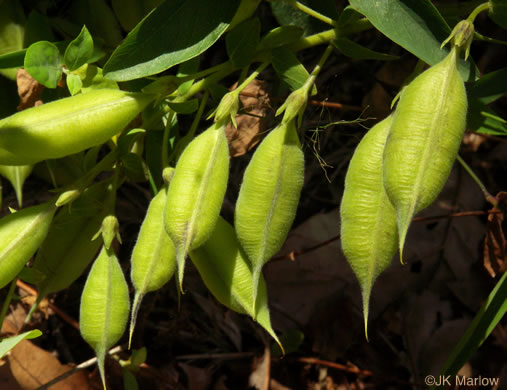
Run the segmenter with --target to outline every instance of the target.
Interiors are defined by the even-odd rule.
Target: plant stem
[[[487,10],[491,7],[490,6],[489,2],[485,2],[476,7],[470,14],[467,18],[468,21],[472,23],[474,23],[475,19],[479,13]]]
[[[291,50],[298,51],[302,50],[323,44],[328,44],[339,36],[346,36],[352,34],[361,32],[372,28],[371,24],[366,18],[362,18],[355,23],[346,26],[338,31],[334,29],[327,30],[301,39],[289,47]],[[192,77],[213,73],[207,77],[193,84],[191,88],[183,95],[177,97],[172,101],[177,102],[182,102],[216,82],[238,69],[229,60],[214,67],[192,75]],[[261,53],[257,53],[258,59],[262,58],[261,62],[270,62]],[[191,79],[191,76],[185,76],[184,80]]]
[[[16,285],[17,276],[12,281],[9,287],[9,289],[6,297],[1,309],[0,314],[0,328],[2,327],[7,311],[14,294],[14,289]]]
[[[487,201],[493,205],[494,207],[498,207],[498,201],[496,197],[492,196],[481,181],[473,171],[469,165],[468,165],[458,154],[457,159],[459,162],[479,187],[483,194],[486,200]]]
[[[268,61],[264,62],[243,81],[235,90],[238,94],[254,80],[270,63],[271,62]]]
[[[168,150],[169,136],[172,125],[173,119],[175,115],[175,112],[171,110],[168,115],[164,131],[162,145],[162,153],[161,158],[162,164],[162,168],[165,168],[169,166],[169,157]]]
[[[185,94],[181,96],[174,99],[175,102],[181,102],[185,101],[192,96],[198,92],[206,88],[210,85],[216,82],[225,77],[231,73],[236,70],[236,69],[230,61],[228,61],[220,65],[223,65],[220,70],[213,74],[193,84]]]
[[[295,8],[329,25],[334,25],[334,23],[332,19],[310,8],[296,0],[288,0],[288,3]]]

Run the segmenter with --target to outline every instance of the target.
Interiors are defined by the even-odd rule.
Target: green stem
[[[0,328],[2,327],[8,308],[13,298],[14,294],[14,290],[16,286],[17,278],[17,277],[12,280],[7,295],[1,309],[0,314]]]
[[[254,80],[270,63],[271,62],[267,61],[265,62],[264,62],[254,71],[238,86],[235,90],[238,94]]]
[[[494,43],[503,45],[507,45],[507,41],[504,41],[489,37],[483,35],[477,32],[474,32],[474,39],[488,42],[490,43]]]
[[[331,53],[332,53],[334,49],[333,45],[329,44],[326,48],[324,52],[319,60],[318,64],[315,66],[309,78],[305,83],[306,84],[310,83],[313,85],[314,82],[328,58]],[[309,88],[312,86],[308,87]]]
[[[179,140],[176,146],[171,153],[167,161],[177,161],[182,152],[194,137],[197,128],[205,109],[209,94],[206,90],[201,100],[200,105],[189,130],[185,136]]]
[[[169,145],[169,136],[172,125],[173,120],[175,113],[174,111],[170,111],[168,115],[164,131],[163,137],[161,161],[162,161],[162,167],[165,168],[169,166],[169,154],[168,149]]]
[[[339,36],[346,36],[352,34],[361,32],[372,28],[371,22],[364,18],[348,25],[338,31],[334,29],[327,30],[301,39],[289,47],[291,50],[298,51],[302,50],[323,44],[328,44]],[[183,95],[175,98],[173,102],[181,102],[185,101],[194,95],[199,92],[237,70],[237,69],[229,60],[214,67],[214,72],[207,70],[200,73],[204,74],[213,73],[207,77],[193,84],[191,88]],[[260,51],[256,57],[263,62],[270,63]],[[192,79],[189,75],[183,79]],[[191,76],[194,77],[200,74],[198,73]]]
[[[486,200],[490,203],[495,207],[498,207],[498,199],[490,194],[488,190],[487,190],[485,186],[467,163],[466,163],[458,154],[457,159],[459,162],[479,187],[483,194]]]
[[[467,19],[469,22],[474,23],[475,19],[479,13],[485,11],[489,10],[490,6],[489,2],[485,2],[476,7],[470,14]]]
[[[227,68],[230,64],[230,61],[227,61],[209,68],[203,70],[199,72],[177,78],[179,83],[182,83],[188,81],[202,78],[214,73],[215,73]]]
[[[329,25],[334,25],[334,21],[330,18],[310,8],[296,0],[288,0],[288,3],[295,8]]]
[[[225,77],[236,70],[236,69],[230,61],[228,61],[223,64],[225,66],[215,73],[193,84],[185,94],[181,96],[174,99],[175,102],[181,102],[185,101],[197,93],[201,91],[209,86]]]

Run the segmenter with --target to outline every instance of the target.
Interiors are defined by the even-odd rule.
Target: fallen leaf
[[[17,108],[19,111],[35,106],[42,104],[41,96],[44,89],[44,86],[34,79],[32,77],[26,70],[20,68],[17,72],[16,83],[17,81],[18,94],[20,98],[20,102]]]
[[[185,373],[187,377],[187,390],[204,390],[208,389],[212,379],[212,371],[206,368],[202,368],[183,363],[177,364],[182,368]]]
[[[259,80],[254,80],[244,89],[240,95],[240,99],[242,107],[241,114],[236,116],[237,128],[231,123],[226,127],[226,135],[228,140],[231,157],[237,157],[245,154],[259,142],[266,127],[265,118],[267,110],[269,106],[269,99],[264,87],[264,82]]]
[[[15,377],[19,385],[25,390],[34,390],[66,372],[72,369],[73,365],[62,365],[57,358],[50,353],[40,348],[28,340],[24,340],[17,345],[11,352],[9,356],[9,363],[12,375]],[[85,371],[78,371],[52,386],[50,390],[87,390],[90,388]]]
[[[495,277],[499,273],[501,274],[507,270],[507,244],[503,228],[504,215],[500,213],[492,213],[488,215],[487,232],[484,241],[484,248],[483,263],[486,270],[487,270],[491,277]],[[507,193],[501,191],[496,197],[501,202],[507,203],[506,198]],[[501,211],[494,207],[490,211]]]

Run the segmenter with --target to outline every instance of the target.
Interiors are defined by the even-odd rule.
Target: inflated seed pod
[[[84,190],[80,197],[73,202],[71,206],[62,208],[55,217],[47,236],[37,252],[32,268],[40,272],[45,277],[37,284],[39,292],[36,302],[31,309],[28,317],[32,314],[42,299],[51,293],[63,290],[68,287],[83,273],[96,256],[101,246],[101,239],[91,240],[101,227],[103,219],[112,212],[112,206],[114,202],[115,193],[112,188],[111,179],[96,184]]]
[[[104,387],[106,389],[104,366],[106,353],[121,337],[125,330],[129,313],[129,296],[127,284],[117,258],[112,248],[108,249],[102,246],[102,250],[92,266],[83,290],[80,305],[80,331],[83,338],[95,351],[98,365]]]
[[[198,270],[206,286],[219,302],[234,311],[256,317],[257,322],[273,337],[283,350],[279,340],[271,325],[267,297],[267,290],[264,278],[261,274],[258,287],[257,314],[253,310],[253,293],[252,272],[249,262],[238,241],[233,227],[220,216],[211,237],[203,245],[189,253],[190,258]]]
[[[224,126],[215,124],[195,138],[186,147],[178,161],[168,190],[166,206],[164,212],[165,229],[175,245],[179,284],[181,291],[184,269],[185,259],[189,251],[197,248],[207,240],[212,232],[218,218],[226,191],[229,169],[229,151]]]
[[[139,308],[144,295],[150,292],[158,290],[171,279],[175,271],[176,265],[175,249],[172,241],[164,227],[163,214],[166,203],[167,195],[167,190],[164,186],[159,192],[151,201],[144,220],[138,235],[137,241],[132,253],[131,262],[131,279],[136,291],[132,308],[129,339],[129,345],[133,333]]]
[[[269,134],[258,147],[246,169],[241,186],[235,210],[235,227],[239,241],[252,265],[253,275],[253,282],[254,306],[259,281],[263,265],[275,254],[280,250],[286,238],[295,217],[304,177],[304,157],[298,137],[294,121],[289,121],[280,125]]]
[[[13,166],[7,165],[0,165],[0,175],[8,179],[12,185],[15,191],[19,207],[22,207],[23,195],[22,191],[23,185],[25,181],[32,171],[33,167],[32,165]]]
[[[46,236],[50,227],[55,212],[57,208],[54,204],[54,199],[43,204],[29,207],[3,217],[0,220],[0,288],[4,287],[19,273],[41,244]]]
[[[63,157],[103,143],[120,131],[133,119],[154,99],[153,95],[126,92],[113,89],[97,89],[84,94],[77,95],[27,109],[0,120],[0,165],[21,165],[32,164],[43,160]]]
[[[395,111],[393,122],[384,152],[384,164],[383,169],[385,190],[397,212],[400,254],[404,245],[406,235],[411,221],[414,215],[431,204],[441,191],[450,173],[453,163],[456,158],[466,126],[467,98],[464,83],[457,69],[458,53],[454,47],[443,61],[431,67],[417,77],[403,90]]]
[[[398,237],[396,213],[384,190],[382,169],[384,148],[392,121],[392,115],[372,127],[358,145],[350,162],[345,181],[345,188],[340,207],[341,225],[341,243],[343,251],[360,284],[362,295],[365,332],[366,338],[370,295],[374,283],[377,277],[387,268],[398,248]]]

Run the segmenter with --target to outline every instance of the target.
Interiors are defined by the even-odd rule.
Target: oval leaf
[[[256,52],[256,49],[259,41],[260,29],[260,24],[259,19],[255,18],[246,21],[240,24],[227,34],[226,41],[226,46],[227,52],[233,64],[240,68],[247,66],[252,60]]]
[[[406,0],[386,0],[375,2],[368,0],[350,0],[350,4],[359,12],[367,17],[376,28],[389,38],[428,64],[433,65],[438,63],[446,57],[449,51],[445,48],[440,50],[440,45],[452,31],[438,11],[430,1]],[[460,60],[460,73],[464,80],[474,80],[476,73],[474,65]]]
[[[64,57],[64,62],[68,69],[72,71],[77,69],[86,63],[92,57],[94,49],[93,40],[89,32],[84,25],[79,35],[70,43],[65,52]]]
[[[4,339],[0,343],[0,360],[8,352],[16,346],[20,341],[24,340],[33,339],[41,336],[42,332],[37,329],[33,329],[35,330],[28,331],[18,335]]]
[[[168,0],[159,6],[131,31],[123,42],[113,53],[103,69],[107,78],[118,81],[130,80],[156,74],[199,55],[215,43],[227,28],[239,4],[239,0],[218,1],[200,0]]]
[[[24,66],[26,70],[36,80],[43,85],[49,88],[56,88],[61,78],[62,72],[62,61],[60,53],[56,45],[47,41],[40,41],[33,44],[27,49],[24,60]]]

